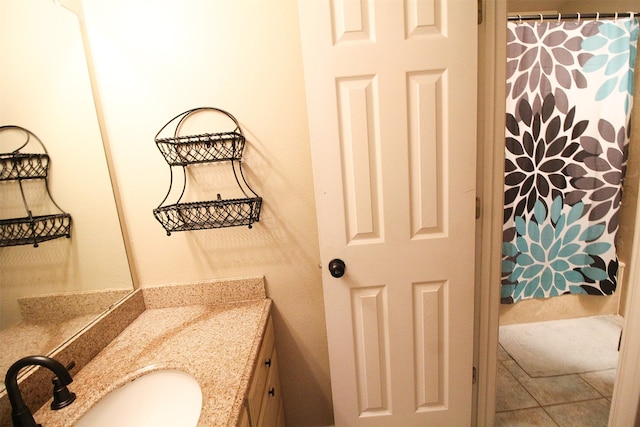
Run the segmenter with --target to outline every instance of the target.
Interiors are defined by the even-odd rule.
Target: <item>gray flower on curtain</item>
[[[553,22],[527,22],[518,25],[513,32],[508,32],[507,57],[507,92],[514,100],[523,95],[527,90],[535,93],[538,100],[532,100],[532,106],[551,93],[558,95],[558,87],[569,89],[574,85],[579,88],[586,87],[587,82],[582,69],[584,63],[594,56],[590,53],[585,53],[582,49],[583,40],[597,33],[600,22],[594,22],[587,24],[580,24],[570,21],[557,23]],[[584,25],[579,35],[568,36],[567,30],[573,30],[580,25]]]
[[[589,213],[589,220],[594,221],[602,220],[606,215],[611,215],[607,225],[607,232],[614,234],[618,228],[619,208],[622,199],[623,181],[626,171],[626,165],[628,153],[627,130],[623,127],[617,130],[608,121],[601,119],[598,123],[599,140],[593,137],[585,135],[580,138],[580,144],[584,151],[578,156],[581,163],[575,163],[567,166],[567,171],[571,177],[570,184],[575,190],[565,194],[565,203],[572,204],[583,200]]]
[[[576,107],[572,107],[567,115],[556,112],[555,96],[549,93],[545,98],[539,112],[534,111],[528,100],[524,98],[520,100],[517,110],[518,117],[508,112],[506,118],[507,135],[506,140],[504,212],[504,224],[515,216],[521,216],[526,212],[532,212],[539,199],[551,200],[569,193],[575,196],[568,204],[573,204],[581,199],[584,193],[575,193],[573,178],[583,178],[586,171],[580,164],[589,154],[582,147],[579,140],[588,126],[588,120],[575,121]]]

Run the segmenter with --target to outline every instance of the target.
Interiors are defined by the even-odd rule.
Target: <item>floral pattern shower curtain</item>
[[[608,295],[615,291],[618,266],[615,243],[621,194],[626,162],[633,88],[633,68],[637,50],[638,18],[619,18],[615,20],[508,22],[505,193],[501,297],[504,304],[531,298],[544,298],[568,293]]]

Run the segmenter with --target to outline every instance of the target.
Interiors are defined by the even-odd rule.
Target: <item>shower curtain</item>
[[[511,303],[530,298],[545,298],[568,293],[576,294],[609,295],[615,291],[618,265],[615,242],[628,147],[629,121],[633,92],[633,69],[637,51],[638,19],[633,17],[590,21],[517,21],[508,23],[507,72],[507,97],[502,279],[501,288],[502,303]]]

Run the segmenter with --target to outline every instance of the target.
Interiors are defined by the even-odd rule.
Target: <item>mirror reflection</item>
[[[14,125],[28,129],[42,141],[50,157],[48,180],[49,191],[56,201],[72,218],[71,237],[42,242],[36,247],[32,245],[0,246],[0,340],[3,350],[0,354],[0,378],[15,360],[31,354],[49,354],[114,303],[133,290],[133,286],[93,99],[78,19],[74,14],[51,0],[1,0],[0,5],[0,107],[0,126]],[[0,221],[19,215],[15,202],[20,201],[19,184],[15,181],[0,181]],[[25,197],[41,198],[42,190],[33,185],[24,183]],[[0,152],[10,151],[16,147],[4,146],[0,139]]]

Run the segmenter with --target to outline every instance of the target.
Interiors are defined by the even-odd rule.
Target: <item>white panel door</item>
[[[320,240],[333,398],[336,426],[468,426],[471,422],[473,327],[476,127],[476,1],[462,0],[299,0],[299,7]],[[344,260],[347,269],[343,277],[333,278],[327,268],[333,258]]]

